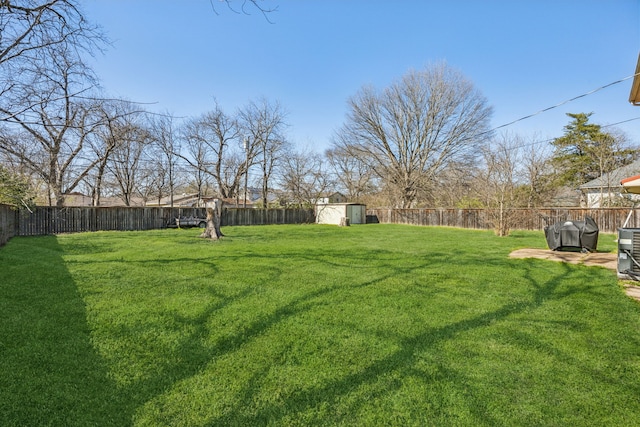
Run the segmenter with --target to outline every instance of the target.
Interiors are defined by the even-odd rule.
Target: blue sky
[[[229,113],[259,96],[279,101],[288,112],[289,138],[297,145],[323,150],[329,147],[332,133],[344,122],[347,99],[367,84],[383,89],[411,69],[419,69],[442,60],[461,71],[483,93],[494,110],[492,128],[502,125],[634,74],[640,48],[640,0],[436,0],[265,0],[265,5],[279,7],[277,12],[270,14],[271,24],[257,11],[248,16],[231,12],[221,0],[82,0],[88,17],[102,27],[114,43],[104,55],[98,56],[93,64],[107,94],[149,104],[147,109],[183,117],[199,116],[212,108],[214,98]],[[632,80],[626,81],[504,128],[534,141],[561,136],[570,112],[594,112],[591,122],[606,125],[640,117],[640,108],[627,103]],[[640,146],[640,119],[618,125]]]

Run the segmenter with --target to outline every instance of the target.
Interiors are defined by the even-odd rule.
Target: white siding
[[[350,224],[362,224],[366,223],[366,206],[359,204],[342,204],[320,204],[316,205],[316,222],[319,224],[330,224],[339,225],[343,217],[349,218]]]

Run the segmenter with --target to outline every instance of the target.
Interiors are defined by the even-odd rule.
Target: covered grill
[[[579,249],[583,252],[594,252],[597,247],[599,228],[593,219],[587,216],[584,221],[565,221],[545,226],[544,230],[546,239],[549,249],[554,250],[572,250]]]

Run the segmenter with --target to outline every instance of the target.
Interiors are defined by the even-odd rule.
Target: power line
[[[557,138],[550,138],[542,140],[531,142],[519,145],[514,146],[509,148],[509,150],[513,150],[532,146],[545,143],[549,143],[555,140]],[[628,119],[614,123],[604,125],[600,125],[600,128],[610,127],[629,122],[637,120],[640,120],[640,117],[636,117],[634,118]]]
[[[543,109],[505,124],[496,127],[489,131],[484,133],[491,133],[499,129],[506,127],[535,116],[547,111],[554,109],[571,102],[576,100],[593,94],[599,91],[612,86],[623,82],[633,78],[640,75],[640,73],[635,73],[635,74],[628,76],[610,83],[604,85],[585,93],[566,100],[559,103]],[[617,124],[624,123],[625,122],[621,122]]]

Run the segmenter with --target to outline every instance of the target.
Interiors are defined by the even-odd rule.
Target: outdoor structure
[[[640,195],[634,194],[630,194],[622,187],[621,182],[624,178],[640,174],[640,160],[636,160],[635,162],[610,172],[606,173],[600,177],[581,185],[579,188],[582,195],[582,201],[583,207],[590,208],[597,208],[609,206],[614,206],[629,205],[640,200]]]
[[[347,203],[347,198],[342,193],[338,192],[323,194],[316,200],[316,204],[320,204],[324,205],[326,204],[330,204]]]
[[[618,254],[617,271],[619,279],[627,279],[640,280],[640,228],[627,228],[629,220],[633,214],[633,210],[631,210],[624,224],[618,230]],[[626,193],[636,194],[640,194],[640,170],[630,171],[626,176],[620,177],[620,185]],[[640,55],[639,55],[629,99],[629,102],[636,106],[640,106]]]
[[[347,225],[352,224],[366,224],[366,207],[364,204],[354,203],[333,203],[329,204],[316,204],[316,223],[321,224]]]
[[[171,205],[171,196],[166,196],[159,200],[149,200],[145,205],[149,207],[205,207],[206,204],[211,202],[219,197],[211,194],[199,195],[197,193],[183,193],[179,195],[175,194],[173,197],[173,205]],[[225,207],[242,208],[256,208],[255,201],[260,199],[262,193],[257,189],[249,188],[247,191],[247,201],[244,200],[244,193],[236,197],[223,199]]]
[[[640,55],[639,55],[634,77],[630,94],[629,102],[636,106],[640,106]]]
[[[93,207],[93,199],[91,196],[83,194],[79,192],[72,192],[64,195],[64,207]],[[113,196],[100,198],[100,206],[105,207],[122,207],[126,206],[122,198]],[[140,207],[145,206],[145,201],[139,197],[130,197],[130,206],[135,207]]]

